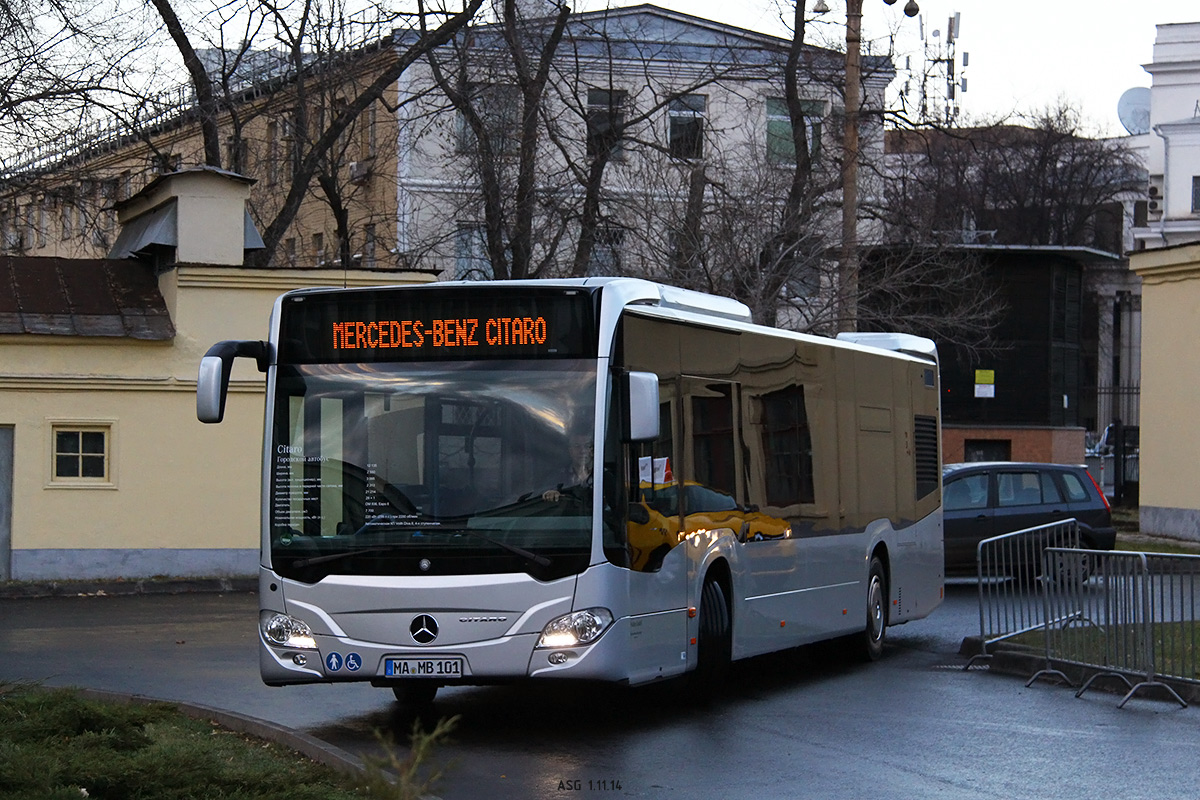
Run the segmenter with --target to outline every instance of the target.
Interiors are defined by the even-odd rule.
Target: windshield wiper
[[[432,531],[459,534],[465,533],[480,539],[520,557],[542,568],[551,567],[552,560],[515,545],[494,539],[482,533],[466,528],[438,526]],[[327,563],[359,555],[382,552],[409,547],[413,543],[394,543],[390,544],[374,545],[328,554],[306,558],[293,562],[292,566],[299,568]]]
[[[543,556],[534,553],[518,546],[494,539],[477,531],[466,528],[454,530],[454,533],[465,533],[478,538],[510,552],[523,558],[543,568],[551,566],[551,560]]]
[[[292,563],[293,567],[301,568],[335,561],[354,556],[372,553],[385,552],[390,550],[403,548],[408,545],[400,544],[391,544],[389,545],[377,545],[353,549],[337,553],[328,554],[301,559]]]

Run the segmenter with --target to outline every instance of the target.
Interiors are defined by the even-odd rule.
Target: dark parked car
[[[1109,504],[1085,466],[1022,462],[974,462],[945,465],[943,469],[943,503],[946,575],[975,575],[978,542],[991,537],[1070,518],[1078,520],[1081,546],[1087,549],[1111,550],[1116,542]]]

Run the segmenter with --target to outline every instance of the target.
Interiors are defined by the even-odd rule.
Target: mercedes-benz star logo
[[[438,632],[438,625],[435,619],[429,615],[423,614],[414,618],[410,626],[410,633],[415,642],[422,644],[428,644],[433,642],[437,638]]]

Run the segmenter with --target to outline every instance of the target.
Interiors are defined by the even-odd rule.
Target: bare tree
[[[498,6],[500,20],[479,30],[442,52],[430,51],[427,56],[434,81],[460,120],[455,148],[468,159],[469,169],[478,182],[478,196],[483,210],[485,243],[493,277],[500,279],[533,277],[540,274],[545,264],[535,263],[534,228],[538,210],[539,177],[539,148],[543,140],[542,113],[552,66],[571,12],[567,3],[548,4],[545,10],[553,12],[548,18],[526,19],[526,6],[513,0],[506,0]]]
[[[889,238],[911,240],[986,241],[1004,244],[1086,246],[1119,252],[1124,248],[1120,239],[1122,201],[1145,188],[1145,168],[1122,141],[1087,137],[1077,111],[1062,105],[1019,120],[1024,124],[1001,123],[955,130],[930,129],[907,131],[894,135],[896,176],[888,185],[886,206],[893,212],[886,218]]]
[[[243,39],[228,59],[224,39],[229,24],[250,35],[267,33],[283,47],[289,70],[291,107],[285,111],[289,142],[289,181],[281,202],[263,222],[264,249],[252,257],[260,265],[270,262],[315,182],[334,216],[340,256],[348,266],[351,256],[345,183],[338,179],[342,165],[339,144],[368,109],[382,102],[399,76],[427,53],[450,42],[478,12],[484,0],[465,0],[458,11],[418,0],[415,11],[407,13],[378,12],[375,25],[382,19],[394,25],[392,35],[373,47],[390,49],[360,84],[350,77],[364,72],[345,68],[365,54],[353,47],[353,33],[347,34],[347,20],[340,3],[307,2],[298,11],[292,5],[263,0],[242,14],[214,9],[214,18],[220,22],[209,35],[217,38],[209,42],[222,57],[222,68],[214,74],[203,63],[192,44],[192,36],[167,0],[153,0],[171,37],[179,49],[195,89],[206,164],[221,167],[221,124],[212,120],[226,109],[237,109],[242,85],[232,79],[246,64],[245,59],[252,52],[251,39]],[[240,144],[235,137],[232,150],[240,152]],[[218,86],[224,93],[223,102],[218,102]]]
[[[0,177],[8,178],[27,170],[45,166],[43,149],[95,124],[96,110],[114,106],[143,91],[144,74],[138,72],[139,53],[146,45],[146,35],[136,10],[115,12],[110,8],[101,9],[79,0],[6,0],[0,3],[0,150]]]

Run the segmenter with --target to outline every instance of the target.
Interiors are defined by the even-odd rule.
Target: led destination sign
[[[299,294],[284,299],[280,329],[278,363],[370,362],[385,361],[585,357],[596,355],[593,306],[595,298],[591,292],[575,289],[484,287],[395,288]]]
[[[503,345],[544,345],[549,337],[549,324],[544,316],[532,317],[506,317],[485,319],[471,318],[465,319],[403,320],[340,322],[333,322],[333,346],[334,350],[392,348],[493,347]]]

